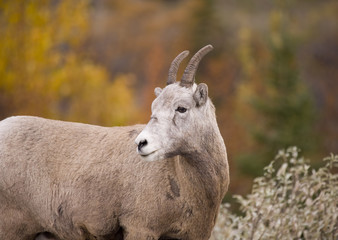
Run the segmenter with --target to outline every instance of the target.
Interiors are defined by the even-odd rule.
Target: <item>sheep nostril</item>
[[[138,146],[138,150],[141,151],[142,148],[148,144],[147,140],[143,140],[139,142]]]

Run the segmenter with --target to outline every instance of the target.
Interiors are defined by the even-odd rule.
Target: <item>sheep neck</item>
[[[177,168],[180,173],[179,175],[184,176],[181,181],[188,181],[196,187],[200,186],[210,202],[211,206],[220,201],[228,187],[229,177],[227,158],[226,150],[223,139],[217,127],[212,133],[205,137],[200,145],[200,149],[192,151],[179,157],[177,163]]]

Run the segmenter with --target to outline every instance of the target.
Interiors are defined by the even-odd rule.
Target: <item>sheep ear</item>
[[[193,97],[196,102],[197,107],[198,106],[201,106],[205,104],[207,102],[208,96],[208,88],[206,84],[202,83],[198,85],[194,93]]]
[[[161,88],[157,87],[156,87],[154,91],[154,92],[157,98],[160,94],[161,94],[162,90]]]

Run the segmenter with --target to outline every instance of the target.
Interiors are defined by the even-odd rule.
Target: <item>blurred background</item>
[[[154,98],[153,88],[165,86],[169,65],[176,55],[187,48],[191,52],[190,56],[203,46],[211,43],[215,49],[203,59],[197,72],[196,81],[208,83],[209,94],[216,107],[219,126],[227,147],[231,170],[231,181],[229,195],[247,193],[251,188],[252,178],[262,173],[263,168],[275,155],[279,149],[295,145],[301,148],[306,157],[318,159],[338,151],[338,0],[264,0],[258,1],[240,0],[26,0],[0,0],[0,120],[13,115],[29,115],[108,126],[146,123],[150,116],[150,105]],[[184,60],[179,75],[183,72],[188,60]]]

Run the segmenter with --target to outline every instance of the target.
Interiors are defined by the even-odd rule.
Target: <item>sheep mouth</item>
[[[149,153],[145,153],[139,152],[140,156],[143,157],[147,157],[155,153],[157,150],[153,151]]]
[[[149,153],[139,153],[141,157],[144,161],[151,162],[156,161],[161,159],[160,155],[158,150],[154,150],[156,151],[153,151]]]

